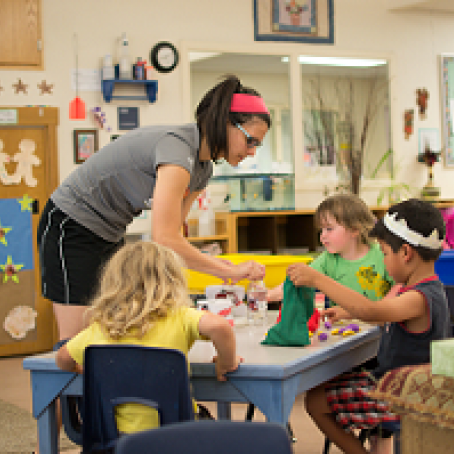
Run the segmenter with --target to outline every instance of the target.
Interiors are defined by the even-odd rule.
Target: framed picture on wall
[[[95,153],[98,149],[98,129],[81,129],[79,130],[74,130],[74,157],[75,163],[82,163]]]
[[[427,147],[432,151],[436,152],[440,152],[440,133],[438,128],[421,128],[417,131],[419,132],[418,143],[418,153],[423,154]]]
[[[447,167],[454,167],[454,93],[454,54],[442,54],[440,57],[441,69],[440,67],[441,81],[442,123],[442,130],[444,165]]]
[[[334,43],[334,0],[254,0],[254,33],[256,41],[286,41],[330,44]]]

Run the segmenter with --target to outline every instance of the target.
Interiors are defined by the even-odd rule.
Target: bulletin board
[[[441,54],[441,84],[442,118],[442,128],[444,163],[446,167],[454,167],[454,85],[454,54]]]

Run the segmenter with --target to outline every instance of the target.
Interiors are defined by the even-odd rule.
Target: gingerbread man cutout
[[[33,177],[33,166],[37,166],[41,164],[41,161],[34,153],[36,146],[35,142],[30,139],[22,139],[19,145],[20,152],[15,154],[12,159],[13,161],[18,163],[15,174],[11,177],[15,183],[19,184],[23,178],[26,185],[34,188],[38,183],[37,179]]]
[[[5,164],[11,162],[11,158],[9,154],[3,152],[4,145],[2,140],[0,138],[0,180],[2,184],[7,185],[12,184],[13,182],[5,167]]]

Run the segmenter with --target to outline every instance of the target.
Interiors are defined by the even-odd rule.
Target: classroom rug
[[[37,446],[37,426],[36,421],[31,414],[27,411],[14,405],[0,399],[0,454],[29,454],[35,450]],[[72,450],[80,448],[69,440],[62,431],[60,438],[60,451]]]

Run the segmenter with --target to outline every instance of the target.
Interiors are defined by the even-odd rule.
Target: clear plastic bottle
[[[128,80],[132,80],[132,65],[129,50],[129,43],[125,33],[123,33],[121,40],[120,56],[119,61],[119,79]]]
[[[267,299],[267,289],[263,281],[251,281],[248,286],[247,291],[247,313],[248,323],[251,325],[261,325],[266,326],[267,324],[268,302]]]
[[[113,64],[112,55],[107,53],[104,57],[104,63],[102,71],[102,79],[105,80],[111,80],[115,78],[114,68]]]

